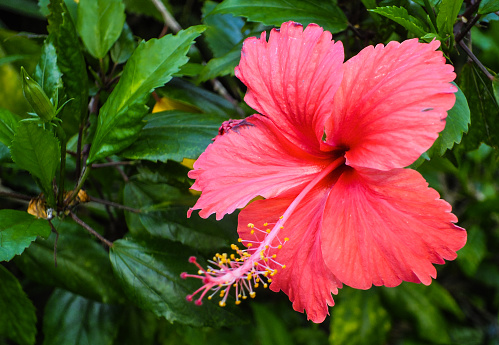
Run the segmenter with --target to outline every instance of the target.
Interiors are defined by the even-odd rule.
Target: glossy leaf
[[[52,181],[55,176],[56,171],[60,163],[60,145],[59,141],[52,132],[39,126],[36,123],[23,121],[18,124],[17,129],[10,147],[12,158],[19,167],[30,172],[34,176],[38,178],[46,196],[52,195]]]
[[[108,305],[96,302],[60,289],[56,289],[48,301],[45,307],[43,328],[44,334],[44,345],[61,345],[72,344],[76,345],[99,344],[111,344],[117,335],[121,312],[122,307]]]
[[[13,138],[16,131],[17,125],[21,118],[16,115],[12,113],[8,110],[0,107],[0,142],[7,146],[10,146]]]
[[[195,38],[203,32],[204,27],[196,26],[180,32],[175,36],[167,35],[160,39],[152,39],[139,45],[127,63],[119,82],[101,109],[99,114],[97,128],[88,159],[89,164],[99,159],[120,151],[130,145],[137,137],[144,124],[142,120],[148,109],[145,104],[152,90],[165,84],[171,79],[172,74],[178,71],[180,66],[186,63],[188,59],[186,55]]]
[[[20,211],[7,209],[0,210],[0,261],[9,261],[16,255],[20,255],[38,236],[47,237],[50,235],[51,230],[47,221],[42,219],[38,219],[24,211]]]
[[[167,111],[163,112],[151,114],[143,119],[147,122],[136,141],[121,154],[128,159],[145,159],[153,161],[158,161],[166,162],[168,159],[180,162],[185,158],[197,158],[206,148],[211,143],[211,139],[215,137],[222,122],[218,115],[200,114],[181,111]]]
[[[229,119],[229,117],[239,117],[235,107],[228,101],[224,98],[214,93],[201,88],[181,79],[176,78],[160,89],[158,89],[158,93],[163,96],[195,106],[199,112],[201,112],[220,115],[220,119],[223,121]]]
[[[448,291],[438,284],[434,280],[431,285],[427,286],[420,284],[404,283],[396,288],[383,288],[382,291],[393,307],[401,312],[408,313],[412,317],[420,337],[435,343],[450,343],[446,319],[442,312],[444,310],[452,313],[456,316],[461,318],[463,314],[459,307]]]
[[[379,290],[373,289],[367,291],[357,290],[347,288],[342,291],[341,299],[334,308],[331,318],[331,327],[330,344],[341,345],[385,344],[391,325],[389,314],[382,305],[379,296]]]
[[[290,333],[282,319],[277,316],[271,309],[262,304],[252,303],[251,305],[256,323],[256,330],[261,345],[292,345],[295,343]]]
[[[44,284],[59,287],[93,300],[105,303],[117,303],[123,301],[122,291],[113,276],[107,252],[101,245],[82,232],[85,231],[72,223],[54,221],[54,225],[60,234],[57,245],[57,267],[55,266],[54,249],[55,233],[46,240],[38,240],[21,256],[16,259],[15,264],[32,280]]]
[[[116,339],[112,344],[119,345],[155,345],[156,333],[162,320],[158,319],[153,313],[142,310],[130,304],[122,311],[122,318]]]
[[[77,28],[81,38],[86,48],[93,57],[100,59],[104,57],[114,43],[120,36],[125,20],[125,6],[121,0],[79,0],[78,11]]]
[[[181,279],[180,274],[185,271],[191,272],[198,270],[188,262],[188,257],[192,254],[192,250],[179,244],[150,237],[148,241],[129,238],[116,241],[110,252],[110,256],[114,271],[116,276],[123,286],[129,298],[137,305],[146,310],[150,310],[158,316],[162,316],[171,322],[175,321],[184,324],[195,326],[224,326],[240,323],[242,319],[232,311],[232,307],[221,308],[214,302],[206,300],[201,307],[186,301],[186,295],[193,293],[202,283],[196,279]]]
[[[181,194],[179,190],[167,184],[161,180],[156,182],[149,179],[139,181],[135,179],[125,185],[124,194],[124,205],[141,209],[143,212],[139,214],[131,213],[126,214],[127,225],[131,233],[137,236],[143,235],[158,237],[180,242],[200,250],[212,250],[216,248],[226,247],[230,246],[230,240],[234,232],[234,226],[228,218],[216,223],[215,219],[204,220],[193,214],[191,218],[186,217],[188,206],[194,203],[194,198]]]
[[[79,39],[71,16],[63,0],[53,0],[48,7],[50,11],[48,18],[49,24],[47,28],[49,34],[49,38],[56,48],[58,66],[62,74],[62,78],[66,95],[65,99],[60,99],[58,103],[71,99],[64,107],[58,117],[63,120],[63,127],[69,137],[76,132],[87,114],[88,100],[88,82],[87,69],[83,55],[80,48]]]
[[[452,149],[455,143],[460,144],[463,134],[467,132],[470,121],[470,110],[466,98],[460,88],[456,94],[456,101],[452,109],[449,110],[447,115],[445,128],[439,135],[439,136],[428,152],[431,157],[434,153],[441,156],[449,149]]]
[[[207,27],[204,35],[209,46],[215,58],[223,56],[233,49],[234,46],[241,42],[244,37],[241,31],[244,25],[244,20],[241,18],[233,16],[229,14],[211,14],[217,3],[210,1],[206,1],[203,6],[203,16],[204,14],[203,22]]]
[[[479,14],[486,14],[495,12],[499,11],[499,0],[482,0],[480,3],[478,11]]]
[[[399,24],[418,37],[424,36],[426,33],[423,28],[423,25],[420,20],[413,16],[409,15],[406,9],[402,7],[392,6],[388,6],[384,7],[378,7],[374,9],[370,9],[369,11],[373,12],[386,17],[394,21]]]
[[[438,13],[437,18],[437,27],[438,31],[441,36],[449,35],[453,35],[453,28],[459,12],[462,6],[463,0],[442,0],[440,4]]]
[[[126,22],[125,22],[120,36],[111,49],[110,53],[113,61],[118,64],[123,63],[129,59],[136,47],[137,43],[130,28]]]
[[[467,276],[474,276],[480,264],[485,257],[487,252],[486,243],[486,236],[480,228],[476,226],[472,226],[468,231],[467,243],[465,247],[459,251],[459,255],[457,261],[461,268]]]
[[[42,54],[33,76],[34,78],[42,88],[54,105],[58,105],[54,102],[58,101],[58,92],[63,87],[62,82],[62,74],[57,64],[57,55],[55,47],[51,41],[52,40],[47,39],[42,48]]]
[[[36,323],[37,320],[35,312],[35,308],[24,292],[18,280],[4,267],[0,264],[0,311],[0,337],[4,336],[12,340],[21,345],[31,345],[35,344],[35,337],[37,332]]]
[[[480,71],[476,70],[473,65],[467,64],[462,69],[459,80],[459,85],[461,89],[466,96],[470,108],[472,124],[468,133],[463,139],[463,149],[468,150],[476,149],[482,142],[497,148],[499,147],[499,107],[496,103],[488,80]]]
[[[294,21],[302,24],[305,26],[311,23],[315,23],[321,26],[326,30],[335,33],[345,30],[347,28],[348,22],[342,10],[336,4],[331,1],[311,0],[305,1],[293,0],[225,0],[211,13],[216,14],[216,13],[225,14],[229,13],[238,16],[246,17],[249,21],[261,22],[266,25],[273,25],[280,26],[283,22]]]
[[[495,99],[497,104],[499,105],[499,77],[497,76],[493,78],[492,85],[492,86]]]
[[[223,56],[216,58],[211,59],[202,70],[199,76],[199,82],[204,82],[208,80],[213,79],[220,76],[234,75],[234,69],[239,63],[241,56],[241,50],[242,44],[234,47],[235,48]]]

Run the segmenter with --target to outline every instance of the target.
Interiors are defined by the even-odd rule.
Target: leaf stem
[[[151,1],[156,8],[160,13],[163,19],[165,25],[159,37],[161,37],[165,35],[169,27],[174,33],[176,33],[182,29],[180,25],[170,13],[165,6],[162,1],[158,0],[151,0]]]
[[[89,174],[91,169],[91,164],[90,166],[86,166],[83,168],[83,172],[79,179],[78,183],[75,188],[72,192],[71,196],[67,199],[67,204],[69,205],[76,197],[83,186],[83,185]]]
[[[429,2],[429,0],[424,0],[425,7],[427,12],[430,17],[431,22],[434,29],[437,30],[437,23],[434,11]],[[438,33],[436,30],[435,33]]]
[[[461,47],[466,53],[473,61],[482,72],[491,80],[495,79],[494,78],[492,75],[478,59],[473,53],[466,45],[462,40],[458,42]]]
[[[88,231],[89,232],[96,237],[103,243],[110,248],[114,245],[114,244],[106,239],[92,228],[87,224],[80,219],[72,212],[70,212],[70,214],[73,220]]]
[[[474,26],[481,16],[481,15],[477,14],[472,20],[468,22],[465,28],[455,37],[455,40],[458,44],[465,36],[472,28]]]
[[[17,199],[21,200],[30,201],[32,198],[29,196],[22,194],[14,192],[8,192],[0,191],[0,197],[3,197]]]
[[[143,212],[139,209],[132,208],[127,206],[123,205],[110,201],[89,196],[90,197],[90,201],[118,208],[135,213],[140,213]]]
[[[56,128],[57,135],[61,142],[61,153],[60,172],[57,203],[58,207],[63,207],[63,201],[65,180],[66,160],[66,135],[61,125],[57,125]]]

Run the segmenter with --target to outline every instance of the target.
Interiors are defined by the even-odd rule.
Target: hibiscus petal
[[[439,199],[439,194],[433,189],[429,188],[425,180],[418,172],[408,169],[396,169],[386,172],[369,169],[346,169],[333,187],[326,205],[321,235],[322,239],[322,248],[326,264],[340,281],[355,288],[366,289],[374,285],[396,286],[403,281],[430,284],[432,279],[436,277],[436,270],[432,263],[444,264],[444,260],[452,260],[456,258],[456,251],[463,247],[466,241],[466,231],[453,224],[458,219],[451,213],[451,207],[446,201]]]
[[[318,148],[323,136],[325,119],[331,114],[333,97],[340,84],[342,76],[342,64],[344,57],[342,43],[331,41],[332,35],[317,25],[311,24],[304,30],[300,24],[289,22],[283,24],[279,30],[273,29],[267,44],[265,31],[260,39],[253,37],[248,39],[244,42],[240,64],[235,71],[236,75],[248,88],[245,100],[249,106],[268,117],[298,145],[302,145],[306,149],[313,147]]]
[[[335,95],[333,115],[326,122],[326,134],[328,143],[335,146],[341,146],[348,150],[345,156],[348,165],[366,167],[383,170],[408,166],[431,146],[445,126],[446,111],[453,107],[457,88],[450,83],[455,77],[452,66],[445,63],[445,59],[440,51],[435,51],[439,46],[439,41],[434,41],[428,44],[420,43],[415,39],[402,42],[390,42],[386,47],[380,44],[375,47],[369,46],[344,64],[344,74],[342,84]]]
[[[317,156],[313,156],[303,151],[287,140],[270,120],[262,116],[256,115],[250,117],[215,140],[205,151],[194,164],[194,170],[190,171],[188,176],[196,180],[191,188],[203,192],[192,210],[200,209],[199,215],[205,218],[215,212],[218,220],[228,213],[232,213],[235,209],[244,207],[248,202],[257,196],[272,197],[286,190],[310,181],[328,163]]]
[[[328,306],[333,306],[334,302],[331,293],[337,294],[338,290],[342,285],[325,265],[320,244],[320,232],[322,216],[328,193],[328,188],[320,187],[312,190],[309,198],[303,201],[297,209],[284,225],[278,236],[281,242],[288,236],[289,241],[284,244],[280,250],[275,249],[276,259],[280,264],[286,265],[285,270],[276,265],[278,272],[274,277],[270,289],[276,292],[280,290],[287,294],[293,305],[294,310],[301,312],[306,311],[308,319],[318,323],[322,322],[328,314]],[[249,222],[262,229],[270,228],[273,226],[263,227],[264,223],[275,223],[291,203],[297,193],[291,197],[289,192],[287,197],[282,197],[255,201],[240,212],[238,233],[243,240],[253,240],[262,241],[265,235],[257,231],[253,235],[247,226]]]

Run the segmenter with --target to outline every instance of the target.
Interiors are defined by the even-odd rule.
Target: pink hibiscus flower
[[[332,35],[313,23],[304,30],[299,24],[288,21],[278,30],[272,30],[267,43],[265,33],[259,38],[249,38],[244,43],[240,65],[236,69],[236,76],[247,86],[246,103],[259,113],[243,120],[226,123],[215,140],[197,160],[188,176],[196,180],[192,188],[203,192],[193,209],[203,218],[215,213],[218,219],[240,207],[238,234],[244,250],[232,245],[239,255],[216,254],[206,271],[191,257],[200,270],[200,275],[181,274],[183,278],[192,277],[202,278],[204,286],[186,298],[200,304],[205,295],[219,293],[224,306],[231,287],[235,290],[236,304],[247,296],[254,297],[254,286],[267,285],[274,291],[281,290],[289,296],[295,310],[303,312],[314,322],[322,322],[334,304],[332,297],[343,284],[360,289],[369,289],[372,285],[393,287],[404,281],[428,284],[437,276],[434,265],[456,258],[456,252],[466,243],[466,231],[453,224],[458,220],[451,212],[451,206],[432,189],[418,172],[405,168],[429,148],[444,128],[447,112],[454,105],[456,88],[450,83],[455,77],[452,66],[446,64],[441,52],[436,51],[440,42],[419,43],[417,39],[367,47],[345,63],[342,43],[331,41]],[[257,196],[265,198],[246,205]]]

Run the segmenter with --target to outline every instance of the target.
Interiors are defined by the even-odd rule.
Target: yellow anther
[[[254,262],[254,266],[258,266],[260,264],[258,262]]]
[[[210,300],[212,299],[212,296],[209,296],[207,297],[209,301]]]
[[[250,228],[254,228],[254,224],[252,223],[248,223],[248,227]]]
[[[264,227],[269,225],[268,224],[266,221],[263,225]]]
[[[289,241],[289,238],[286,237],[284,240],[285,242]]]
[[[256,231],[252,230],[251,229],[250,234],[254,234],[255,232]]]
[[[271,231],[271,229],[266,229],[266,233],[270,233]]]
[[[220,301],[219,304],[220,307],[225,307],[226,303],[222,301]]]
[[[242,298],[243,300],[247,299],[247,296],[245,294]]]
[[[242,239],[240,238],[238,238],[238,242],[242,242]]]
[[[256,288],[258,288],[259,284],[257,283],[255,283],[254,286]]]
[[[248,243],[247,246],[247,247],[251,247],[254,245],[252,243]]]
[[[258,278],[254,281],[259,282],[260,282],[260,279]]]
[[[285,226],[280,226],[280,229],[283,229],[284,227]]]
[[[252,291],[253,292],[249,292],[251,293],[249,294],[251,298],[254,298],[256,294],[256,293]]]
[[[236,300],[235,303],[237,305],[241,304],[241,301],[240,300]]]
[[[239,247],[237,245],[233,244],[231,244],[231,249],[234,250],[239,250]]]
[[[235,283],[234,282],[233,287],[237,287],[237,283]]]
[[[268,284],[266,283],[264,283],[263,287],[266,288],[268,287]]]
[[[276,259],[274,258],[276,258],[276,254],[275,254],[271,256],[273,257],[272,258]]]
[[[282,249],[282,245],[278,245],[277,249]]]
[[[270,278],[268,278],[268,283],[271,283],[272,281],[272,279]]]
[[[266,244],[265,249],[268,249],[269,247],[269,245],[267,245]]]
[[[279,219],[283,219],[283,216],[280,216]]]
[[[282,269],[285,269],[286,267],[286,265],[284,265],[283,264]]]

